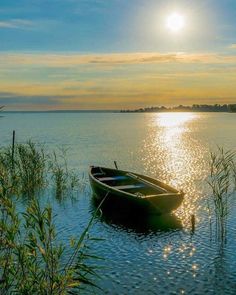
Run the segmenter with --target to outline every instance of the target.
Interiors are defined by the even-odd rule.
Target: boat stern
[[[146,200],[148,202],[150,210],[152,211],[156,211],[157,213],[162,214],[170,213],[178,208],[181,204],[183,200],[184,196],[184,194],[180,192],[181,193],[166,194],[162,194],[150,196],[147,197]]]

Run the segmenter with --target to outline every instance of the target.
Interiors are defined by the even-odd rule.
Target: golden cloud
[[[49,53],[41,54],[35,54],[31,53],[27,54],[15,53],[17,54],[3,53],[0,56],[0,62],[2,65],[15,66],[20,66],[24,65],[29,66],[58,67],[74,67],[80,65],[119,65],[146,64],[171,63],[236,63],[236,55],[231,56],[221,55],[213,53],[194,54],[178,53],[123,53],[115,54],[117,53],[105,54],[76,54],[72,53],[68,54],[53,54]]]
[[[167,54],[155,53],[86,54],[41,54],[1,53],[0,58],[0,81],[0,104],[9,105],[13,106],[13,102],[17,106],[26,108],[31,105],[36,109],[40,105],[46,108],[98,108],[111,108],[129,108],[141,106],[156,105],[204,103],[231,103],[235,102],[236,84],[236,55],[229,56],[212,53],[200,54],[172,53]],[[134,68],[133,65],[143,65]]]

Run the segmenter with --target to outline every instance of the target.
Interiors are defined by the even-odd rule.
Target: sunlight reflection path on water
[[[150,117],[149,122],[150,132],[143,145],[143,161],[145,164],[146,173],[162,180],[185,192],[185,198],[183,204],[175,213],[180,216],[182,220],[188,227],[190,215],[196,213],[200,205],[199,198],[201,198],[201,189],[196,185],[202,180],[203,174],[207,175],[207,171],[208,165],[205,160],[206,159],[205,154],[208,152],[206,148],[201,142],[196,140],[192,133],[198,128],[197,121],[202,118],[200,113],[157,113]]]

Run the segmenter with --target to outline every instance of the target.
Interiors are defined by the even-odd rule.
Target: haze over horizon
[[[236,103],[236,0],[201,0],[197,1],[139,0],[56,0],[30,1],[2,0],[0,6],[0,105],[5,105],[7,110],[102,109],[124,109],[163,105],[167,106],[201,104],[227,104]]]

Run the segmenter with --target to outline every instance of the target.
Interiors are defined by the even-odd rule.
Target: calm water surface
[[[208,165],[209,151],[218,145],[235,150],[236,144],[236,115],[224,113],[184,113],[138,114],[46,113],[16,113],[18,114],[6,113],[0,119],[0,136],[2,145],[10,144],[12,129],[16,130],[17,142],[25,142],[29,138],[44,145],[49,150],[62,147],[68,148],[69,165],[87,176],[88,165],[100,165],[113,167],[113,160],[117,161],[120,168],[139,172],[159,178],[186,192],[184,204],[176,211],[174,216],[161,218],[153,216],[144,221],[139,217],[135,220],[128,220],[106,213],[97,219],[91,231],[91,235],[105,239],[93,246],[94,251],[106,260],[101,264],[105,267],[100,273],[103,279],[97,281],[103,291],[89,290],[89,294],[231,294],[236,294],[236,212],[235,195],[231,204],[232,212],[229,218],[227,243],[223,244],[215,239],[209,228],[209,221],[205,203],[209,195],[209,190],[205,181],[209,173]],[[78,236],[86,225],[94,212],[89,184],[73,204],[69,201],[62,205],[53,200],[53,205],[56,215],[56,221],[62,241],[67,241],[69,236]],[[194,213],[197,219],[195,234],[191,234],[190,217]]]

